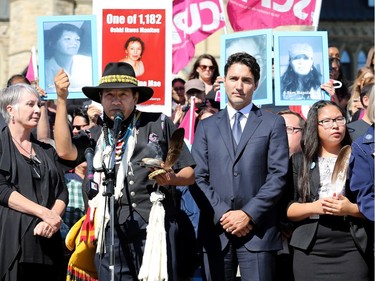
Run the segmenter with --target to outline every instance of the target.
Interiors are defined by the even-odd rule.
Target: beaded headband
[[[134,77],[126,75],[106,75],[108,76],[103,76],[100,80],[100,84],[111,83],[130,83],[136,86],[138,86],[138,80]]]

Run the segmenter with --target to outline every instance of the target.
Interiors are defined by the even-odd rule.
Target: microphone
[[[98,185],[94,180],[94,177],[95,169],[93,165],[94,152],[93,148],[89,147],[85,150],[84,154],[87,164],[86,175],[84,181],[83,180],[83,185],[86,191],[87,195],[89,199],[90,200],[95,197],[98,193],[99,190]]]
[[[121,111],[117,111],[115,114],[114,119],[114,123],[113,130],[116,141],[121,131],[121,127],[122,123],[124,120],[124,116],[122,112]]]

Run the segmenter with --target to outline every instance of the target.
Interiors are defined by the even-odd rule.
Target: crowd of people
[[[32,276],[45,280],[191,280],[198,274],[204,280],[347,280],[374,280],[374,52],[370,50],[367,65],[359,70],[355,81],[349,83],[343,75],[339,49],[333,46],[329,48],[330,81],[320,82],[320,75],[313,65],[311,46],[303,43],[291,46],[289,66],[280,79],[282,83],[281,95],[284,100],[320,96],[304,113],[296,105],[276,113],[256,105],[252,97],[262,95],[264,71],[256,56],[236,49],[228,55],[222,77],[215,59],[210,53],[199,56],[193,64],[187,80],[177,77],[172,80],[172,107],[171,118],[161,113],[148,113],[138,110],[137,106],[153,97],[153,88],[139,85],[137,79],[144,71],[141,57],[145,46],[140,38],[132,37],[124,45],[126,57],[120,61],[108,63],[97,86],[83,85],[82,92],[92,104],[70,105],[69,92],[76,82],[71,80],[71,73],[56,65],[51,82],[57,93],[56,103],[42,99],[46,92],[22,75],[13,75],[0,95],[0,281],[28,280]],[[195,116],[193,145],[189,147],[177,136],[190,110]],[[75,49],[79,49],[79,35],[74,26],[55,33],[56,42],[66,37],[76,38]],[[222,83],[228,103],[224,109],[220,108],[218,92]],[[323,99],[322,89],[327,92],[331,100]],[[335,89],[332,81],[338,81],[343,85]],[[69,240],[73,239],[76,247],[72,249]]]

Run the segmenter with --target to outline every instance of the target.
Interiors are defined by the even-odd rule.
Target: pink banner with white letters
[[[221,9],[220,0],[175,0],[173,3],[173,22],[172,41],[173,61],[172,72],[175,74],[185,67],[194,56],[195,49],[195,45],[205,39],[210,35],[226,25],[225,24],[222,8]]]
[[[292,25],[310,25],[317,26],[320,14],[321,0],[241,0],[228,0],[227,11],[229,20],[234,30],[237,31],[261,29],[274,28],[279,26]]]

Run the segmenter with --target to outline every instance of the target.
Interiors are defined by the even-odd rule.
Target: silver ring
[[[231,228],[229,227],[225,230],[227,230],[227,232],[231,232]]]

